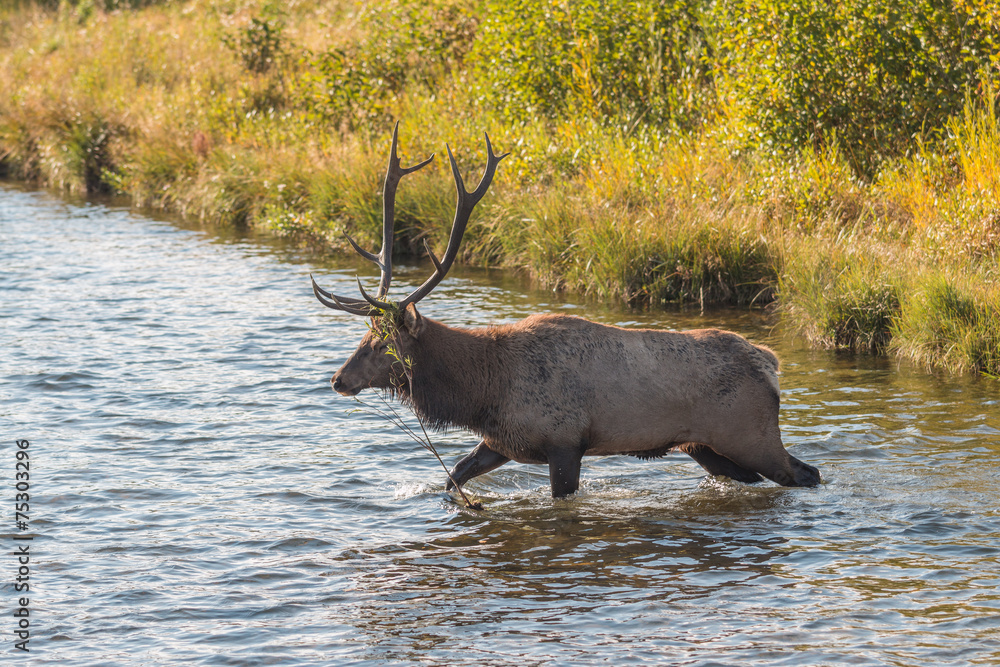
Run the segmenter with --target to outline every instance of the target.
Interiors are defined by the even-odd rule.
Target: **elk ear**
[[[407,305],[403,313],[403,325],[408,334],[417,340],[424,329],[424,319],[418,312],[413,303]]]

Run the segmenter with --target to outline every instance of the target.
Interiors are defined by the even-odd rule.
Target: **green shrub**
[[[886,158],[905,154],[917,136],[942,129],[950,116],[962,110],[967,89],[1000,60],[1000,42],[993,24],[997,10],[979,10],[960,0],[853,0],[736,0],[720,3],[715,18],[720,65],[728,95],[751,126],[752,143],[772,143],[779,148],[794,151],[807,144],[821,144],[834,135],[857,171],[869,177]]]
[[[471,57],[485,88],[482,100],[495,105],[516,121],[540,114],[553,119],[576,114],[594,114],[633,126],[640,122],[691,127],[711,108],[712,93],[709,55],[700,20],[701,1],[691,0],[656,2],[649,0],[574,0],[564,3],[534,2],[529,0],[497,1],[490,2],[488,17],[480,29]]]
[[[235,35],[224,35],[223,41],[237,56],[243,65],[248,71],[261,74],[268,72],[273,66],[283,50],[283,34],[284,26],[281,20],[276,18],[267,18],[251,17],[249,23],[236,31]]]
[[[68,155],[68,165],[71,171],[79,177],[86,192],[91,193],[109,191],[108,176],[114,173],[114,166],[110,148],[110,144],[116,128],[102,116],[86,117],[78,114],[64,129],[64,145]]]
[[[482,3],[477,0],[430,0],[422,2],[397,0],[363,6],[358,16],[360,36],[347,45],[316,53],[307,51],[302,54],[293,91],[299,107],[311,121],[322,123],[345,124],[349,127],[383,127],[389,125],[391,118],[390,107],[407,86],[431,89],[442,85],[445,80],[463,61],[471,47],[478,23],[479,8]]]

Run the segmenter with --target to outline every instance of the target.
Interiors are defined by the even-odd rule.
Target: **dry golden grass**
[[[215,223],[258,225],[344,249],[343,230],[372,245],[381,233],[379,185],[392,118],[402,118],[401,153],[406,164],[436,152],[434,165],[407,180],[398,193],[399,251],[418,252],[425,237],[438,249],[445,243],[455,197],[443,144],[450,144],[471,188],[484,165],[483,130],[488,130],[497,150],[512,151],[468,231],[464,260],[525,270],[540,283],[641,306],[694,301],[764,305],[778,295],[785,312],[815,344],[892,351],[930,365],[1000,374],[1000,353],[996,345],[1000,236],[1000,133],[990,84],[970,93],[964,113],[952,120],[942,138],[917,145],[910,158],[886,164],[873,180],[858,179],[836,142],[792,155],[746,150],[745,131],[721,104],[703,128],[682,133],[641,125],[624,127],[581,112],[559,120],[513,121],[484,100],[489,94],[468,70],[435,68],[436,84],[415,81],[382,98],[383,114],[352,122],[332,122],[300,94],[313,74],[307,55],[367,40],[364,2],[288,2],[280,12],[263,0],[188,0],[123,12],[43,11],[30,4],[0,11],[0,115],[0,165],[10,174],[74,192],[114,190],[131,195],[137,204],[171,209]],[[273,64],[253,72],[242,58],[254,19],[275,14],[281,42]]]

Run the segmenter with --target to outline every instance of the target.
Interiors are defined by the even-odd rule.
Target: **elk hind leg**
[[[716,452],[706,445],[698,443],[686,443],[676,449],[689,455],[710,474],[714,476],[724,476],[737,481],[750,484],[762,481],[762,477],[758,473],[743,467]]]
[[[791,487],[811,487],[820,484],[821,478],[819,470],[790,455],[782,444],[780,436],[775,426],[774,432],[754,441],[743,441],[737,448],[721,447],[721,453],[741,467],[754,471],[781,485]]]
[[[821,476],[819,470],[815,467],[805,463],[793,456],[789,455],[789,461],[793,470],[793,474],[794,486],[806,486],[810,487],[819,485],[821,481]]]
[[[476,448],[457,463],[449,474],[449,479],[447,485],[447,490],[452,490],[457,486],[461,487],[470,479],[489,472],[507,463],[510,459],[496,452],[488,447],[483,440]]]
[[[791,487],[813,487],[819,485],[821,481],[821,476],[819,470],[786,453],[786,458],[784,464],[779,466],[770,466],[760,469],[761,474],[782,486]]]
[[[548,460],[552,498],[560,498],[575,493],[579,487],[579,478],[582,461],[582,451],[572,448],[552,447],[546,452]]]

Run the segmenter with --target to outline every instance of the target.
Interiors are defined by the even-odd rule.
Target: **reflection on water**
[[[1000,473],[1000,386],[993,380],[936,376],[886,359],[810,351],[785,338],[776,322],[758,313],[631,313],[528,289],[515,278],[481,271],[456,271],[423,306],[424,313],[458,326],[513,321],[535,311],[562,311],[625,326],[730,328],[775,348],[783,360],[782,433],[798,457],[821,468],[826,484],[812,490],[711,480],[683,454],[648,462],[626,457],[585,460],[581,492],[568,500],[551,500],[545,468],[510,464],[468,485],[487,509],[466,511],[444,493],[444,475],[434,460],[391,425],[330,391],[328,380],[364,332],[364,323],[316,304],[308,287],[310,270],[336,291],[352,292],[355,273],[371,277],[372,267],[348,259],[329,264],[287,245],[230,232],[212,233],[105,205],[64,201],[7,187],[0,191],[0,238],[6,258],[0,281],[0,313],[4,320],[0,406],[7,439],[31,439],[38,579],[32,581],[32,664],[338,664],[342,663],[483,665],[598,664],[995,664],[1000,658]],[[453,462],[477,442],[465,433],[435,435],[441,455]],[[399,267],[399,292],[424,278],[426,267]]]

